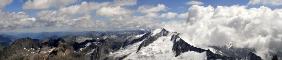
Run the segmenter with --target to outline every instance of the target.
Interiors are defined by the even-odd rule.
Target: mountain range
[[[23,37],[13,40],[12,41],[13,37],[0,36],[1,41],[4,47],[1,50],[0,56],[0,60],[219,60],[217,59],[224,60],[262,60],[262,58],[254,53],[255,51],[252,49],[242,48],[228,47],[230,48],[224,47],[210,46],[210,48],[201,48],[193,45],[180,37],[180,33],[167,31],[166,29],[162,28],[161,29],[157,29],[150,31],[141,30],[135,31],[125,31],[103,32],[85,32],[62,34],[55,37],[52,35],[56,35],[55,33],[49,34],[47,38],[41,38],[42,34],[34,34],[31,36],[35,36],[38,38],[32,37]],[[274,55],[272,59],[274,60],[278,60],[282,57]]]

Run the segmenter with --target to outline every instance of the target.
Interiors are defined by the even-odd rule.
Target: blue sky
[[[187,2],[193,1],[191,0],[138,0],[136,5],[132,6],[131,7],[131,8],[136,9],[140,6],[145,5],[153,5],[162,4],[166,5],[169,9],[167,9],[168,11],[175,12],[180,12],[178,13],[186,12],[191,5],[187,5]],[[248,4],[250,0],[197,0],[205,4],[202,5],[205,6],[214,6],[212,7],[221,6],[228,6],[237,5],[251,7],[260,7],[261,5],[257,4],[259,5],[250,5]],[[4,8],[4,11],[11,12],[18,12],[22,11],[29,12],[27,13],[33,15],[33,13],[35,13],[39,10],[35,10],[29,9],[31,10],[26,10],[22,9],[22,8],[24,4],[27,0],[13,0],[13,2],[8,5]],[[76,3],[79,3],[84,1],[91,2],[113,2],[113,0],[78,0],[81,1]],[[273,8],[281,8],[281,5],[275,6],[277,5],[271,6],[273,5],[267,5],[268,7]]]
[[[169,11],[177,12],[181,12],[186,11],[189,7],[189,5],[185,4],[191,0],[138,0],[137,5],[133,6],[133,8],[136,7],[143,5],[149,5],[164,4],[168,7],[169,7]],[[204,3],[204,6],[209,6],[207,5],[216,6],[224,6],[239,5],[246,5],[248,4],[248,0],[202,0],[200,1]],[[28,10],[23,10],[22,8],[23,4],[27,1],[25,0],[12,0],[14,1],[10,4],[6,6],[4,10],[10,12],[17,12],[22,11],[26,11]],[[88,1],[92,2],[90,1],[101,2],[110,2],[113,0],[81,0],[84,1]]]

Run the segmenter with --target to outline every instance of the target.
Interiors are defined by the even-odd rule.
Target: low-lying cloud
[[[189,15],[187,22],[182,25],[179,24],[181,23],[168,25],[167,24],[166,28],[179,32],[183,33],[182,36],[186,40],[192,43],[197,46],[203,47],[214,46],[223,46],[228,47],[245,48],[249,48],[254,49],[257,51],[255,53],[267,60],[269,60],[270,59],[272,54],[280,54],[282,51],[281,43],[282,43],[282,9],[273,9],[266,7],[252,8],[248,8],[245,6],[220,6],[213,8],[215,7],[207,6],[201,6],[195,5],[191,7],[190,6],[188,15]]]

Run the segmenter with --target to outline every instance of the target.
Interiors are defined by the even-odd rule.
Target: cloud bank
[[[46,28],[67,28],[72,30],[72,28],[79,29],[91,30],[102,29],[110,29],[121,28],[119,29],[149,28],[162,27],[163,25],[172,23],[177,22],[184,22],[186,19],[189,24],[193,24],[200,19],[206,19],[210,17],[201,15],[212,15],[218,11],[213,11],[214,7],[209,7],[198,10],[196,10],[203,7],[191,7],[189,11],[180,13],[176,12],[168,11],[169,7],[164,4],[146,5],[137,6],[137,8],[133,8],[131,7],[137,4],[137,0],[115,0],[111,2],[98,2],[92,1],[90,2],[74,0],[27,0],[24,4],[22,8],[26,10],[38,10],[38,12],[34,12],[36,16],[29,16],[29,13],[24,12],[8,12],[2,11],[0,12],[2,19],[0,19],[1,23],[1,27],[0,31],[21,31],[21,29],[30,29],[37,28],[33,30],[43,30]],[[218,7],[217,9],[221,8],[224,9],[228,9],[233,10],[230,12],[226,12],[220,13],[224,15],[222,15],[215,15],[215,17],[221,17],[230,16],[234,16],[231,14],[238,14],[244,12],[247,6],[241,7],[236,7],[230,6],[232,7]],[[0,7],[4,7],[13,1],[11,0],[1,0]],[[187,2],[187,4],[192,5],[202,5],[203,3],[196,0]],[[250,0],[249,4],[250,3],[256,4],[259,3],[265,3],[271,1],[258,0]],[[267,9],[271,11],[277,11],[266,7],[261,7]],[[278,2],[280,1],[272,0],[271,2]],[[247,9],[247,11],[255,9],[259,8],[254,8],[252,9]],[[232,11],[234,10],[239,9],[237,12]],[[249,13],[248,13],[243,17],[247,17]],[[50,30],[57,30],[55,29],[47,29]],[[272,19],[276,19],[274,16]],[[257,12],[262,12],[261,10]],[[208,11],[201,11],[206,10]]]
[[[0,17],[2,17],[0,24],[0,31],[3,32],[38,32],[59,31],[76,30],[81,31],[106,30],[111,30],[116,29],[114,30],[125,29],[149,29],[159,27],[166,23],[162,20],[185,20],[188,14],[184,13],[180,13],[172,12],[167,11],[168,7],[167,6],[163,4],[147,5],[143,5],[139,6],[135,9],[129,8],[133,6],[137,3],[137,0],[115,0],[111,2],[87,2],[83,1],[81,2],[77,2],[77,0],[58,0],[60,1],[54,0],[29,0],[24,3],[23,8],[23,9],[28,10],[37,10],[37,12],[34,12],[36,16],[29,16],[29,14],[23,11],[21,12],[10,12],[0,11]],[[6,5],[10,2],[8,2],[4,5]]]
[[[189,42],[193,43],[194,45],[202,47],[215,46],[243,48],[248,48],[255,49],[257,54],[267,60],[272,59],[271,55],[274,54],[281,54],[282,50],[282,43],[282,27],[282,9],[271,9],[267,7],[252,8],[248,8],[245,6],[217,6],[219,7],[203,6],[193,5],[193,6],[189,8],[189,14],[188,12],[189,17],[187,22],[182,24],[182,26],[180,23],[176,24],[167,25],[166,28],[171,29],[171,30],[183,33],[181,38],[184,38]]]

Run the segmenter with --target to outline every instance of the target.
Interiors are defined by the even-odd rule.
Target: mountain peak
[[[162,35],[166,35],[170,32],[163,28],[159,28],[161,29],[157,29],[153,30],[152,35],[153,36],[158,34]]]

